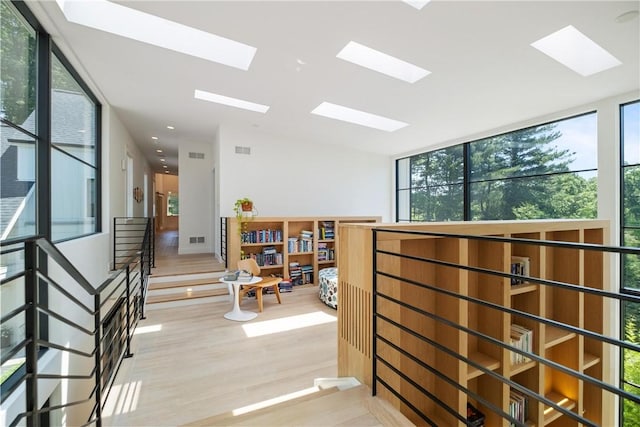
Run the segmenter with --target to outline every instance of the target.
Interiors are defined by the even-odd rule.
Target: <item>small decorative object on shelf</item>
[[[133,190],[133,196],[135,201],[139,203],[142,202],[144,196],[143,194],[143,190],[139,187],[135,187]]]

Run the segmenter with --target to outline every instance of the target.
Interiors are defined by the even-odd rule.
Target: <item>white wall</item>
[[[220,180],[220,211],[222,216],[234,216],[233,205],[238,198],[247,197],[252,199],[259,216],[341,216],[364,215],[379,216],[389,221],[391,197],[390,164],[388,156],[363,152],[332,145],[310,144],[306,142],[288,140],[257,132],[224,127],[220,131]],[[251,148],[251,155],[235,154],[235,146],[246,146]]]
[[[213,225],[214,221],[213,210],[214,205],[213,198],[213,173],[214,165],[212,144],[205,144],[185,141],[181,141],[179,148],[179,199],[180,205],[179,228],[179,254],[205,253],[214,253],[214,246]],[[190,237],[204,237],[204,243],[189,243]],[[203,159],[189,157],[190,152],[205,154]]]

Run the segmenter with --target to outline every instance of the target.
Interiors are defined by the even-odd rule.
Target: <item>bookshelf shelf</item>
[[[563,408],[569,410],[573,410],[576,406],[576,402],[570,399],[555,391],[551,391],[545,395],[546,398],[557,404]],[[544,425],[548,425],[563,415],[562,413],[549,406],[545,405],[544,412]]]
[[[242,243],[242,246],[245,247],[254,247],[273,246],[282,246],[284,242],[280,241],[278,242],[258,243]]]
[[[538,289],[538,285],[537,284],[527,283],[522,283],[524,284],[515,285],[511,286],[510,290],[511,296],[519,295],[527,293],[534,292]]]
[[[289,252],[289,256],[296,256],[311,255],[315,253],[311,251],[310,251],[308,252]]]
[[[476,352],[469,354],[468,358],[485,368],[492,371],[500,368],[500,361],[480,352]],[[468,364],[467,376],[467,380],[471,380],[485,373],[481,370],[476,368]]]
[[[597,356],[592,354],[586,353],[584,353],[583,359],[584,357],[583,370],[586,370],[600,363],[601,358]]]
[[[545,345],[545,349],[550,349],[550,348],[576,337],[576,333],[571,332],[557,327],[551,326],[547,326],[546,329]]]
[[[522,363],[516,364],[511,365],[510,373],[512,377],[513,376],[514,376],[529,370],[533,368],[537,365],[537,361],[531,360],[530,361]]]

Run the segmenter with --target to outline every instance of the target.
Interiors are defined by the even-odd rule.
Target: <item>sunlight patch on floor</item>
[[[297,391],[279,396],[260,402],[249,405],[239,408],[232,410],[233,416],[237,416],[271,406],[290,400],[303,396],[314,393],[320,390],[319,388],[314,386],[309,388]]]
[[[333,322],[337,322],[337,317],[321,311],[315,312],[259,322],[250,323],[242,325],[247,337],[256,337],[303,328],[311,326],[319,325]]]
[[[136,328],[133,333],[133,335],[143,334],[147,333],[158,332],[162,330],[162,324],[155,324],[157,325],[140,326],[136,327]]]
[[[109,398],[103,410],[103,416],[107,417],[135,411],[137,407],[140,396],[142,381],[137,381],[120,384],[114,384],[111,390]]]

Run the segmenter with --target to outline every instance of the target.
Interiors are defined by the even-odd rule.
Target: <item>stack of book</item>
[[[298,262],[290,262],[289,265],[289,274],[290,280],[293,285],[301,285],[303,284],[302,280],[302,271]]]
[[[327,243],[318,243],[318,261],[325,261],[329,260],[329,251],[327,247]]]
[[[292,292],[293,288],[291,281],[287,280],[282,280],[279,284],[279,288],[280,292]]]
[[[298,239],[298,252],[313,252],[313,234],[311,231],[301,230]]]
[[[311,265],[303,265],[302,267],[301,265],[302,278],[303,280],[302,279],[303,284],[313,283],[313,266]]]
[[[335,238],[334,229],[334,222],[332,221],[323,221],[321,227],[319,227],[318,231],[318,235],[320,240],[332,240]]]
[[[518,421],[522,423],[526,421],[527,417],[528,407],[528,401],[525,395],[519,391],[511,388],[510,393],[510,398],[509,411],[510,415]],[[513,423],[510,425],[515,426],[515,424]]]
[[[533,331],[523,326],[516,324],[511,324],[510,337],[512,346],[520,350],[530,353],[532,352],[533,342]],[[511,364],[519,364],[528,362],[530,359],[524,355],[511,351]]]
[[[530,276],[530,257],[511,256],[511,274],[515,274],[523,276]],[[511,285],[516,285],[525,283],[524,279],[512,277],[511,280]]]

